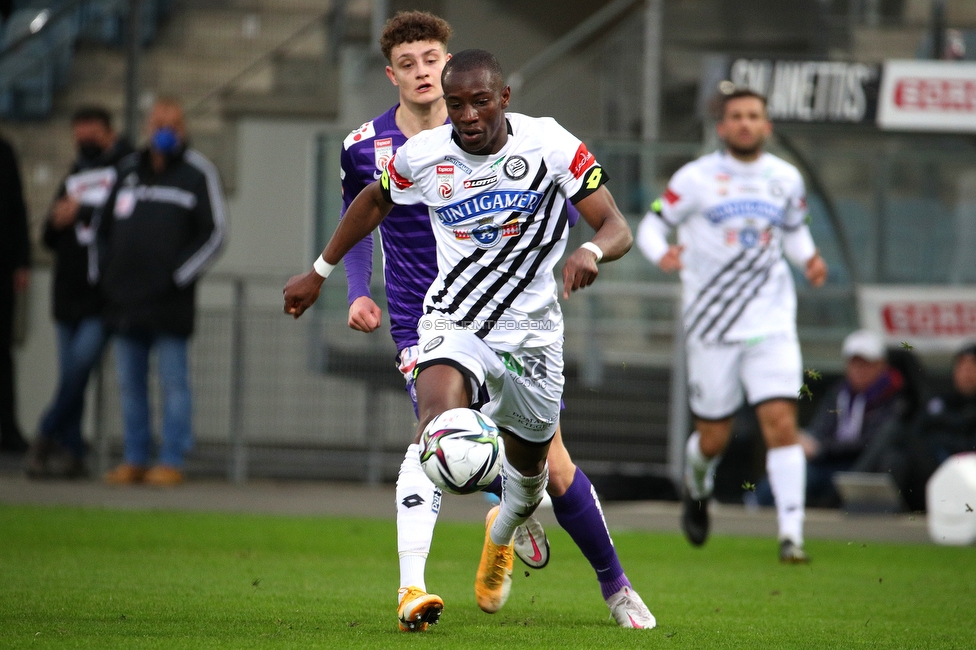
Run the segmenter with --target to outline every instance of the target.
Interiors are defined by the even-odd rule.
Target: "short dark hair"
[[[444,66],[441,77],[443,81],[451,71],[466,72],[474,70],[487,70],[503,87],[504,83],[504,75],[500,64],[492,53],[479,49],[467,49],[453,55],[451,59]]]
[[[734,88],[731,92],[720,94],[721,101],[719,114],[721,118],[724,118],[727,105],[731,101],[743,98],[753,98],[760,101],[765,112],[767,105],[767,100],[766,96],[750,88],[744,87]]]
[[[95,106],[83,106],[76,109],[71,118],[71,124],[82,122],[89,122],[96,121],[102,123],[106,129],[112,130],[112,121],[110,113],[104,108],[100,106]]]
[[[972,342],[965,345],[957,351],[953,358],[953,364],[957,363],[962,357],[967,356],[972,356],[976,357],[976,342]]]
[[[392,49],[401,44],[422,41],[435,41],[446,45],[451,36],[452,32],[450,25],[443,19],[428,12],[414,11],[400,11],[387,21],[379,42],[385,59],[390,60]]]

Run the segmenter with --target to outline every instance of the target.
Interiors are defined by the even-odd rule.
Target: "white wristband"
[[[313,264],[313,270],[325,280],[336,266],[326,262],[321,255]]]
[[[588,241],[581,244],[580,248],[586,249],[593,253],[596,257],[596,262],[599,263],[603,258],[604,254],[601,248],[593,242]]]

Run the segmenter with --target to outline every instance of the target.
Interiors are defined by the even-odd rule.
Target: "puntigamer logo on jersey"
[[[765,201],[750,199],[740,199],[721,203],[707,210],[704,215],[710,222],[717,224],[729,219],[743,217],[764,218],[773,223],[780,223],[783,218],[783,208]]]
[[[446,226],[454,226],[478,219],[484,216],[503,212],[534,213],[540,204],[543,194],[537,191],[529,190],[497,190],[482,193],[463,201],[437,208],[434,211],[441,223]]]

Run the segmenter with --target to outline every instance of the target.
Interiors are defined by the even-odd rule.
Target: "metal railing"
[[[356,480],[378,482],[395,478],[404,447],[413,435],[415,420],[394,361],[395,350],[387,328],[366,336],[346,326],[345,287],[341,281],[327,285],[317,306],[298,322],[281,313],[281,291],[286,274],[261,276],[213,273],[200,282],[197,329],[191,341],[191,384],[194,396],[193,420],[198,448],[187,457],[190,473],[225,475],[233,482],[244,482],[251,476]],[[598,472],[679,477],[688,417],[677,283],[601,281],[563,303],[566,320],[567,409],[563,421],[564,435],[577,463]],[[95,468],[105,471],[122,448],[122,426],[114,363],[109,351],[98,383],[94,429]],[[806,338],[804,345],[830,344],[835,347],[848,328],[836,328],[829,337],[816,325],[821,340]],[[159,394],[153,371],[149,374],[158,431]],[[848,295],[838,290],[821,300],[847,300]],[[373,292],[381,306],[384,301],[381,285]]]

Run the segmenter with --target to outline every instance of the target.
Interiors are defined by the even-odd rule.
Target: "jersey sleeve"
[[[639,225],[636,240],[638,247],[646,258],[657,265],[661,259],[669,251],[669,245],[667,241],[668,226],[654,210],[652,203],[652,208],[645,216]]]
[[[574,204],[586,198],[606,183],[609,177],[585,144],[553,120],[547,118],[542,122],[546,125],[544,137],[552,144],[549,161],[552,165],[556,180],[565,196]]]
[[[348,301],[350,305],[358,298],[364,296],[370,296],[369,287],[371,279],[373,251],[372,233],[353,246],[342,259],[346,275],[348,290]],[[351,146],[343,146],[340,156],[340,175],[342,191],[342,205],[340,218],[344,215],[349,206],[365,186],[355,164],[355,152]]]
[[[808,226],[808,214],[804,182],[798,172],[793,187],[788,197],[788,201],[783,218],[783,251],[788,260],[794,265],[801,269],[816,253],[816,248]]]
[[[783,226],[784,230],[789,231],[795,230],[806,224],[808,211],[806,197],[805,185],[801,176],[797,173],[792,190],[789,194],[783,221]]]
[[[415,171],[411,167],[410,160],[411,140],[408,140],[392,157],[380,178],[380,184],[384,197],[387,201],[396,205],[412,205],[420,203],[425,203],[422,191],[415,177]]]
[[[355,161],[355,151],[350,147],[343,146],[340,156],[340,175],[342,198],[342,202],[341,215],[344,215],[349,206],[356,197],[366,186],[358,172]]]
[[[690,165],[686,165],[673,175],[661,197],[651,205],[651,211],[659,216],[670,229],[677,226],[690,216],[695,210],[699,191],[696,172]]]

